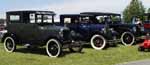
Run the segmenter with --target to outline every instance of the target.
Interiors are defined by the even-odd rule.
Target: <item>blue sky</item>
[[[17,10],[50,10],[54,11],[59,14],[73,13],[77,13],[85,11],[93,11],[108,12],[121,13],[125,7],[129,4],[131,0],[0,0],[0,18],[5,18],[5,13],[6,11]],[[150,8],[150,0],[141,0],[146,8]]]

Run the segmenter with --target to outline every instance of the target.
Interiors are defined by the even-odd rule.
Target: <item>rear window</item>
[[[10,15],[10,21],[20,21],[20,16],[18,15]]]

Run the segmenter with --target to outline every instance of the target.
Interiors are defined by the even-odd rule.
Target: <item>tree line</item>
[[[144,6],[140,0],[132,0],[128,6],[124,9],[123,14],[123,20],[128,23],[132,22],[132,18],[136,16],[137,17],[141,19],[142,20],[143,20],[142,15],[145,13],[150,13],[150,8],[147,10]]]

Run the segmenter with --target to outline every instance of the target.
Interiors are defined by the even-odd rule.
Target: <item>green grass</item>
[[[150,57],[150,52],[138,52],[137,50],[137,46],[127,47],[120,45],[117,47],[112,47],[105,50],[100,51],[94,50],[91,48],[85,48],[83,51],[83,53],[67,53],[63,56],[59,58],[52,58],[48,57],[45,53],[45,51],[44,49],[38,50],[29,51],[27,50],[23,50],[20,48],[16,48],[19,50],[13,53],[8,53],[4,51],[3,46],[4,45],[0,44],[0,65],[114,65],[118,63],[133,61],[138,60],[149,59]]]

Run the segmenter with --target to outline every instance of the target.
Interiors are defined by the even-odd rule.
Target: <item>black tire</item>
[[[68,49],[72,52],[82,52],[83,47],[81,43],[78,43],[78,45],[70,48]]]
[[[132,46],[135,42],[135,36],[130,32],[124,32],[121,36],[121,42],[126,46]]]
[[[139,47],[138,50],[139,51],[143,51],[146,50],[142,47]]]
[[[90,42],[93,49],[94,48],[96,50],[101,50],[105,48],[106,47],[106,43],[107,43],[106,39],[101,35],[95,34],[97,35],[93,35]]]
[[[60,56],[60,55],[62,51],[62,46],[58,40],[56,39],[51,39],[47,41],[46,46],[46,51],[49,57],[56,57]]]
[[[7,52],[14,52],[16,49],[16,45],[15,40],[11,37],[6,37],[4,40],[4,48],[6,51]]]

